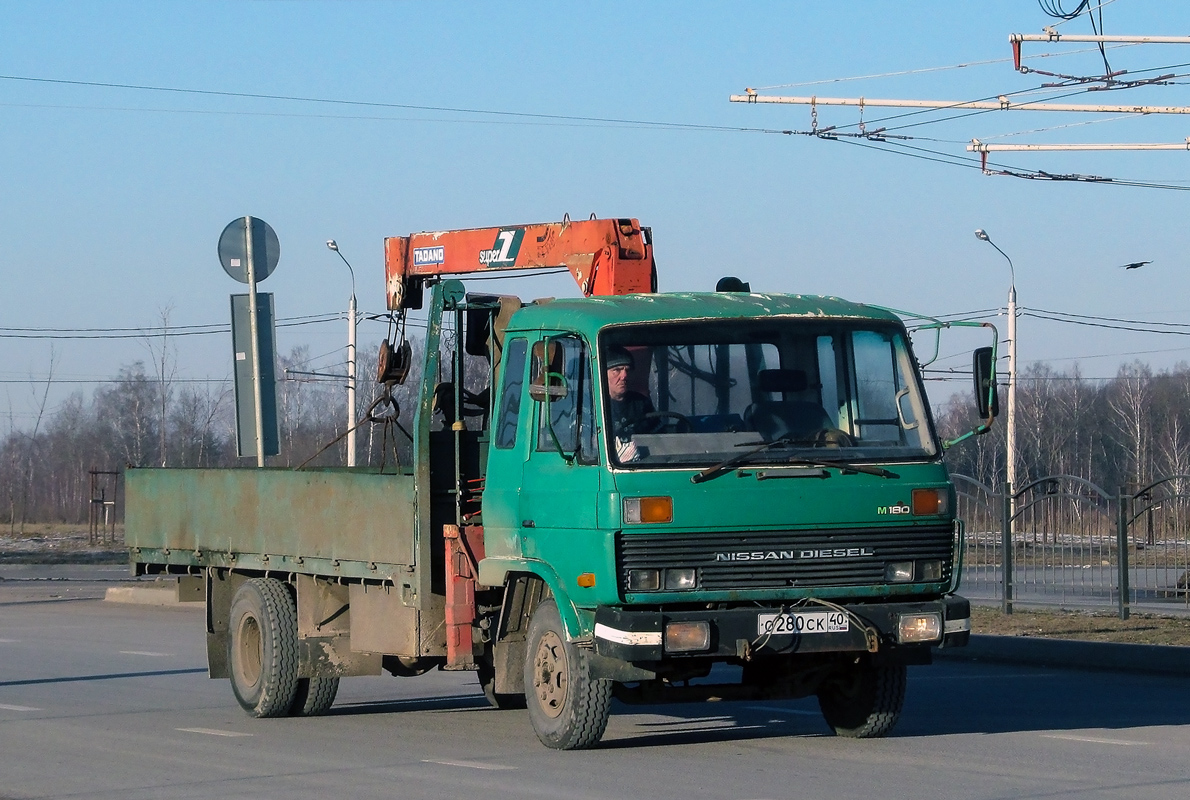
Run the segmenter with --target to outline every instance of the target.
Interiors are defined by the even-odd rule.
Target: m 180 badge
[[[907,515],[911,513],[911,508],[908,504],[902,503],[889,506],[881,506],[877,508],[877,515]]]
[[[524,234],[524,228],[500,229],[492,248],[479,251],[479,264],[490,267],[512,266],[516,261]]]

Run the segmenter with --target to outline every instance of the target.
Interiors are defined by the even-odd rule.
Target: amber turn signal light
[[[583,588],[591,588],[595,586],[596,582],[595,574],[587,572],[589,573],[583,573],[578,576],[576,581],[578,585]]]
[[[949,495],[945,489],[914,489],[912,493],[912,511],[914,515],[941,515],[948,513]]]
[[[670,523],[673,518],[673,505],[672,498],[667,496],[659,496],[655,497],[635,497],[625,498],[623,502],[624,522],[629,524],[650,523]]]

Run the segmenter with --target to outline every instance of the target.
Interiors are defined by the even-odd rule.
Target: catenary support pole
[[[1013,614],[1013,549],[1012,532],[1013,486],[1012,482],[1005,482],[1002,507],[1002,540],[1001,544],[1002,556],[1002,613],[1007,614]]]
[[[807,96],[772,96],[749,93],[742,95],[731,95],[729,101],[736,103],[807,105],[816,106],[847,106],[865,108],[883,107],[898,108],[969,110],[1036,111],[1094,113],[1183,115],[1190,114],[1190,106],[1152,106],[1138,105],[1049,103],[1029,100],[1015,101],[1004,95],[992,101],[962,101],[868,98],[864,97],[846,98]]]

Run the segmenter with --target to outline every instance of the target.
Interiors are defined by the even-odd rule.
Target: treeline
[[[1017,458],[1017,489],[1036,478],[1065,473],[1092,481],[1113,494],[1121,487],[1139,488],[1158,478],[1190,473],[1190,366],[1180,363],[1171,370],[1154,373],[1149,366],[1137,361],[1120,367],[1115,377],[1107,381],[1084,379],[1078,366],[1062,372],[1046,364],[1031,365],[1018,376],[1016,430]],[[1005,479],[1007,389],[1000,386],[1000,417],[989,434],[957,445],[948,452],[947,461],[952,471],[972,477],[998,490]],[[971,426],[971,394],[954,396],[937,414],[942,436],[956,436]]]
[[[96,388],[89,397],[76,391],[51,414],[40,415],[30,430],[17,430],[12,423],[0,443],[0,522],[14,532],[29,522],[85,523],[88,519],[91,498],[91,470],[123,472],[128,466],[207,467],[255,467],[255,458],[237,458],[232,383],[187,383],[171,377],[172,370],[138,361],[123,367],[115,379]],[[268,460],[269,466],[294,467],[309,461],[310,466],[330,466],[346,464],[346,440],[341,438],[347,427],[345,380],[306,379],[277,381],[280,454]],[[412,452],[407,438],[393,425],[364,423],[357,431],[357,465],[407,464]],[[374,383],[373,350],[360,349],[356,410],[361,417],[383,388]],[[400,409],[399,423],[410,431],[416,375],[393,393]],[[285,376],[287,368],[308,369],[309,348],[299,346],[277,361],[278,376]],[[101,476],[99,484],[110,500],[114,487]]]
[[[11,426],[0,442],[0,523],[15,529],[27,522],[86,522],[90,503],[90,469],[123,471],[128,465],[182,467],[251,467],[256,460],[236,457],[233,392],[229,383],[185,383],[171,378],[169,370],[138,362],[125,366],[114,380],[95,389],[89,398],[77,391],[51,415],[39,419],[30,431]],[[1070,474],[1089,480],[1114,493],[1119,486],[1140,486],[1166,475],[1190,474],[1190,364],[1155,373],[1144,363],[1132,362],[1107,381],[1084,378],[1077,366],[1064,372],[1045,364],[1032,365],[1019,376],[1017,422],[1018,486],[1045,475]],[[343,465],[346,460],[346,413],[343,381],[281,381],[277,385],[282,452],[268,463],[282,467]],[[949,449],[946,458],[951,469],[999,489],[1005,479],[1006,390],[1001,386],[1001,416],[990,433]],[[359,465],[408,464],[412,453],[407,439],[394,425],[364,424],[357,433]],[[955,437],[973,426],[971,395],[956,394],[935,410],[942,437]],[[361,348],[358,407],[361,416],[381,389],[373,381],[371,350]],[[409,431],[419,379],[416,374],[393,392],[400,409],[399,424]],[[300,347],[279,359],[278,375],[309,362],[308,348]]]

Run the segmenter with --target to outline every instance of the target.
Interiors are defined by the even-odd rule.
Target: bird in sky
[[[1152,263],[1152,261],[1139,261],[1137,262],[1133,262],[1125,265],[1121,265],[1120,269],[1121,268],[1128,270],[1137,269],[1146,265]]]

